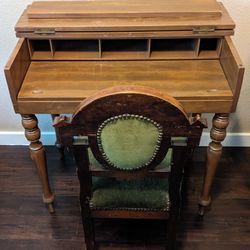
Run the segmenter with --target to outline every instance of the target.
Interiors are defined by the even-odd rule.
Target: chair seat
[[[92,197],[90,201],[90,205],[92,209],[128,209],[135,210],[141,209],[156,210],[160,210],[169,211],[169,204],[168,183],[167,179],[162,179],[150,177],[146,178],[142,180],[124,181],[118,181],[113,178],[97,177],[93,177],[93,193]]]
[[[169,200],[168,187],[168,182],[167,178],[147,177],[143,179],[138,180],[124,181],[119,181],[114,178],[100,177],[92,177],[92,197],[90,201],[90,205],[92,209],[115,209],[138,210],[155,210],[168,211],[170,202]],[[169,150],[165,158],[157,168],[160,169],[165,168],[166,170],[170,170],[170,165],[172,157],[172,150]],[[92,166],[98,164],[90,152],[90,160]]]

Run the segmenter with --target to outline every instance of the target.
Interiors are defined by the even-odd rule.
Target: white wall
[[[1,10],[0,20],[0,84],[0,144],[25,144],[26,141],[23,135],[23,129],[21,125],[21,119],[19,115],[14,112],[9,94],[8,89],[3,70],[6,63],[11,53],[17,42],[17,38],[15,36],[14,27],[16,23],[26,6],[32,2],[32,0],[0,0],[0,12]],[[40,125],[38,126],[43,130],[41,131],[52,132],[53,130],[51,126],[51,120],[49,115],[38,115]],[[47,137],[44,142],[46,145],[47,141]]]
[[[14,113],[3,71],[4,66],[17,41],[15,36],[14,27],[19,17],[26,6],[32,2],[32,0],[0,0],[0,8],[1,12],[0,19],[0,88],[0,144],[22,144],[26,143],[23,134],[23,130],[21,126],[21,122],[20,116]],[[222,0],[236,24],[236,32],[233,39],[242,59],[246,69],[243,85],[239,102],[237,112],[231,116],[231,122],[228,130],[229,132],[229,136],[226,142],[226,145],[244,145],[250,146],[250,62],[250,0]],[[53,129],[51,126],[51,119],[49,115],[38,115],[40,127],[43,132],[43,140],[44,144],[49,144],[53,143]],[[206,144],[208,139],[208,133],[203,136],[203,144]]]

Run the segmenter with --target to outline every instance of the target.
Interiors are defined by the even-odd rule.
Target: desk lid
[[[104,17],[108,18],[119,17],[145,17],[149,18],[158,17],[172,17],[179,18],[188,17],[195,18],[199,17],[212,18],[217,18],[221,16],[221,12],[219,4],[214,0],[194,0],[190,1],[184,0],[157,0],[153,1],[141,0],[91,0],[87,1],[72,1],[60,2],[56,1],[46,2],[40,1],[34,2],[28,7],[27,12],[28,18],[50,19],[59,18],[81,18],[88,17],[97,18]]]
[[[84,1],[53,1],[47,2],[43,1],[33,2],[23,13],[16,26],[17,35],[21,33],[30,32],[43,33],[38,31],[49,29],[51,33],[56,32],[74,32],[97,31],[147,31],[151,30],[164,31],[175,31],[191,30],[204,27],[208,30],[230,30],[234,29],[234,23],[221,3],[219,3],[215,0],[148,0],[122,0],[118,1],[112,0],[88,0]]]

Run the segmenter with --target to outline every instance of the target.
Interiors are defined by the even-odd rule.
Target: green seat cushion
[[[161,126],[149,119],[133,115],[126,115],[129,117],[123,117],[119,118],[115,117],[111,120],[105,121],[101,127],[100,125],[99,146],[101,152],[105,154],[105,158],[114,166],[118,168],[126,170],[130,170],[142,167],[146,164],[152,161],[154,153],[158,152],[158,145],[161,140]]]
[[[92,188],[93,194],[91,199],[90,204],[92,208],[111,209],[117,208],[124,209],[143,209],[160,210],[169,211],[169,204],[168,183],[167,178],[148,177],[144,179],[140,180],[122,181],[118,181],[114,178],[100,177],[93,177],[92,182]]]

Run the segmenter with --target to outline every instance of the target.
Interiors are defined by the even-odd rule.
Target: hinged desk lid
[[[138,18],[143,17],[151,18],[158,17],[163,17],[167,18],[171,17],[180,18],[217,18],[221,16],[221,12],[219,4],[214,0],[193,0],[189,1],[185,0],[157,0],[153,1],[145,0],[97,0],[95,1],[92,0],[88,1],[77,1],[57,2],[59,1],[44,2],[40,1],[32,3],[32,5],[28,7],[27,14],[28,18],[43,18],[47,19],[62,18],[82,18],[89,17],[96,18],[105,17],[109,18],[118,17],[134,17]]]
[[[209,27],[210,30],[233,30],[235,25],[222,4],[214,0],[145,0],[90,0],[86,1],[66,1],[34,2],[26,9],[16,25],[17,36],[26,36],[22,34],[29,32],[35,32],[41,29],[52,29],[56,32],[74,32],[97,31],[162,31],[176,31],[193,30],[196,28]]]

